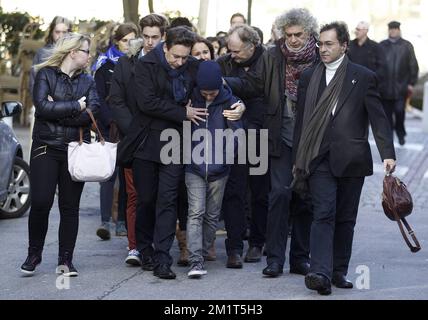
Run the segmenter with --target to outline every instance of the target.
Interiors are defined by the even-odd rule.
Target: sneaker
[[[110,223],[108,222],[102,222],[101,226],[98,228],[96,233],[98,237],[99,237],[103,240],[109,240],[111,236],[110,231]]]
[[[125,258],[125,263],[134,266],[141,266],[142,263],[141,258],[141,254],[135,249],[131,250],[130,250],[126,259]]]
[[[126,226],[124,221],[118,221],[116,224],[116,236],[127,236],[127,231]]]
[[[40,253],[36,252],[32,252],[34,253],[29,253],[25,261],[22,265],[20,269],[23,274],[31,276],[34,274],[36,266],[40,264],[42,260],[41,255],[41,251]]]
[[[62,274],[63,276],[70,277],[74,277],[78,276],[78,272],[77,270],[72,263],[72,256],[73,255],[68,252],[63,253],[65,254],[59,256],[58,261],[58,265],[56,269],[56,274]]]
[[[207,272],[204,268],[203,264],[201,263],[196,263],[192,264],[188,273],[188,277],[192,279],[197,279],[201,278],[202,275],[206,275],[207,273]]]

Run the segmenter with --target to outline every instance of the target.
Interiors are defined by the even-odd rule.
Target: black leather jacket
[[[78,100],[85,95],[86,99],[86,106],[96,115],[100,106],[95,84],[94,80],[90,75],[83,73],[75,75],[71,78],[56,67],[45,67],[38,71],[35,81],[33,95],[33,99],[35,107],[35,122],[33,132],[33,140],[59,150],[67,150],[67,146],[69,142],[79,140],[79,127],[84,127],[84,140],[90,141],[89,129],[91,124],[91,120],[87,112],[81,112]],[[48,100],[48,96],[53,97],[53,102]]]
[[[380,44],[384,52],[386,61],[384,65],[385,69],[384,75],[385,75],[380,83],[380,91],[383,98],[392,100],[396,99],[405,98],[407,95],[408,85],[415,85],[418,79],[418,75],[419,69],[413,46],[410,42],[401,38],[396,43],[392,43],[390,40],[383,40]]]

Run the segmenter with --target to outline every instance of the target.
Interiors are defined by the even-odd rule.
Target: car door
[[[10,175],[14,160],[16,147],[17,142],[12,130],[0,117],[0,201],[2,201],[6,198],[8,190]]]

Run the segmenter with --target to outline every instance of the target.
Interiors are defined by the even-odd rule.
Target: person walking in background
[[[119,25],[113,37],[113,42],[107,52],[99,56],[95,66],[95,78],[97,89],[101,104],[100,113],[98,123],[101,132],[108,142],[117,142],[114,132],[117,132],[117,126],[113,119],[109,98],[111,79],[113,75],[114,69],[120,58],[128,53],[129,47],[129,41],[135,39],[139,34],[138,28],[132,23],[125,23]],[[100,183],[100,200],[101,224],[95,233],[103,240],[110,240],[110,221],[112,214],[114,187],[119,168],[116,171],[108,181]],[[127,231],[125,225],[125,211],[121,208],[118,213],[116,225],[116,236],[127,236]],[[124,188],[124,181],[123,172],[119,172],[119,188]],[[120,193],[121,198],[119,202],[124,201],[125,193]]]
[[[33,97],[36,113],[30,162],[30,181],[32,188],[32,200],[28,223],[29,233],[29,245],[27,258],[20,268],[24,274],[32,275],[42,260],[42,253],[48,228],[48,220],[55,196],[55,191],[58,185],[58,204],[60,213],[58,267],[57,272],[63,272],[64,276],[77,276],[78,273],[72,262],[75,245],[78,232],[80,199],[84,183],[72,181],[68,169],[67,152],[68,142],[79,140],[79,128],[84,128],[84,141],[90,141],[90,133],[91,119],[85,109],[90,109],[95,115],[99,111],[99,102],[95,82],[91,76],[83,72],[89,63],[89,53],[90,39],[84,35],[74,34],[69,34],[58,41],[51,57],[45,62],[34,67],[37,72],[34,84]]]
[[[235,13],[231,16],[230,21],[230,28],[232,28],[239,25],[243,25],[247,23],[247,21],[245,17],[242,13]]]
[[[219,151],[227,157],[226,146],[222,141],[216,140],[216,130],[223,130],[228,128],[235,130],[242,128],[241,120],[235,121],[226,120],[223,113],[227,109],[239,100],[233,96],[229,87],[223,86],[221,69],[217,62],[210,61],[203,61],[199,68],[196,79],[197,86],[194,90],[192,100],[195,107],[208,110],[205,121],[199,125],[192,123],[192,133],[202,128],[206,134],[210,134],[213,138],[200,155],[203,161],[197,161],[192,156],[192,164],[185,166],[185,178],[187,189],[189,208],[187,223],[187,234],[190,266],[188,274],[188,278],[199,278],[207,273],[204,266],[204,257],[208,256],[208,252],[214,240],[221,209],[224,191],[230,170],[224,155],[218,163],[218,157],[215,153]],[[192,141],[192,155],[194,149],[198,147],[201,141]],[[218,143],[223,143],[223,151],[216,148]],[[202,141],[210,141],[205,136]]]
[[[45,45],[37,51],[33,59],[33,67],[30,74],[30,92],[32,96],[33,90],[36,73],[34,66],[38,65],[44,62],[52,55],[54,47],[58,40],[64,36],[72,31],[72,25],[71,21],[64,17],[56,16],[51,22],[48,28],[48,32],[45,41]]]
[[[389,119],[391,126],[396,133],[400,145],[404,145],[406,133],[404,122],[405,122],[405,115],[406,99],[409,94],[411,95],[417,82],[419,69],[413,46],[410,42],[401,37],[400,22],[393,21],[388,24],[389,34],[389,38],[381,42],[380,45],[385,55],[385,74],[380,89],[386,113]]]
[[[390,127],[379,96],[375,74],[366,68],[350,62],[346,54],[349,41],[349,34],[346,24],[341,22],[333,22],[322,27],[318,44],[321,63],[303,73],[299,81],[296,125],[294,134],[293,165],[293,187],[298,193],[310,193],[314,217],[310,234],[310,271],[305,278],[306,287],[323,295],[331,295],[331,282],[338,288],[350,289],[354,286],[346,277],[351,256],[353,238],[361,192],[365,177],[373,174],[373,162],[368,139],[369,122],[386,172],[393,172],[395,168],[395,154]]]
[[[372,40],[368,36],[369,29],[369,25],[366,21],[362,21],[358,23],[355,29],[355,34],[356,38],[350,42],[349,49],[347,53],[350,60],[355,63],[364,66],[374,72],[378,76],[378,80],[382,81],[385,58],[382,49],[378,43]]]

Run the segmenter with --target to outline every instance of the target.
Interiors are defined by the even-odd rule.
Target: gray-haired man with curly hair
[[[295,106],[297,99],[297,90],[300,74],[305,70],[313,66],[318,60],[316,45],[318,34],[318,25],[316,20],[307,9],[292,9],[279,16],[275,22],[276,29],[280,30],[281,38],[275,42],[275,46],[270,47],[259,60],[255,70],[240,78],[224,78],[236,95],[244,99],[256,96],[263,96],[266,106],[263,127],[269,129],[269,149],[271,189],[269,195],[269,203],[266,234],[267,267],[263,270],[263,274],[272,277],[276,277],[283,273],[289,222],[290,203],[293,203],[293,212],[300,212],[292,217],[292,234],[290,254],[290,272],[305,275],[309,270],[309,239],[311,216],[303,201],[293,195],[293,200],[290,186],[292,179],[292,154]]]

